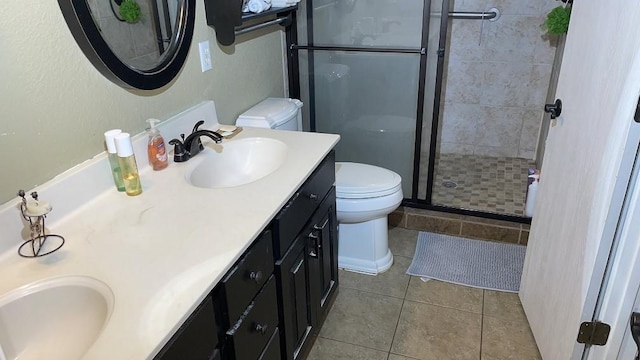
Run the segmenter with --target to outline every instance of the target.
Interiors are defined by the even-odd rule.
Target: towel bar
[[[238,28],[236,28],[234,32],[236,36],[240,35],[256,30],[273,25],[282,23],[283,22],[288,19],[286,18],[288,17],[281,17],[265,22],[250,26]]]

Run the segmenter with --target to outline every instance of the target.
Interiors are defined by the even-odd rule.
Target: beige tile
[[[482,359],[511,360],[540,360],[541,358],[534,339],[527,322],[508,320],[485,316],[483,320],[482,341]]]
[[[529,231],[522,230],[520,236],[520,242],[518,242],[522,245],[528,245],[529,233]]]
[[[356,273],[348,271],[340,270],[339,274],[340,284],[341,288],[348,288],[376,293],[378,294],[391,296],[403,299],[405,296],[410,277],[406,272],[411,262],[410,258],[399,256],[394,256],[394,264],[386,271],[375,276]]]
[[[330,359],[335,360],[387,360],[387,352],[380,351],[346,343],[318,337],[307,359],[310,360],[326,360]]]
[[[401,256],[408,257],[412,258],[414,254],[418,235],[419,231],[415,230],[400,228],[391,228],[389,231],[389,247],[391,251],[394,256]]]
[[[388,215],[388,223],[389,227],[400,227],[402,228],[406,227],[406,216],[404,211],[401,210],[397,210]]]
[[[518,242],[520,230],[512,228],[497,227],[483,224],[463,222],[462,224],[461,235],[464,237],[487,240],[492,240],[517,244]]]
[[[412,276],[409,285],[407,292],[406,299],[409,300],[431,304],[475,313],[482,314],[483,300],[483,290],[466,286],[458,285],[435,280],[423,281],[418,277]]]
[[[425,360],[458,359],[472,359],[477,360],[480,352],[481,326],[481,315],[466,312],[412,301],[405,301],[391,349],[393,353],[418,359]]]
[[[442,233],[452,235],[460,235],[460,220],[413,215],[409,214],[407,218],[407,228],[411,229],[428,231],[438,233]]]
[[[442,117],[442,125],[441,138],[443,142],[450,142],[462,144],[475,144],[479,129],[477,124],[482,120],[481,117],[480,106],[466,103],[447,103],[447,108]]]
[[[484,308],[483,315],[509,320],[520,321],[527,324],[526,316],[522,307],[522,305],[517,294],[490,290],[484,290]]]
[[[443,218],[452,219],[462,219],[463,215],[438,211],[407,207],[405,210],[407,214],[410,214],[427,216]]]
[[[320,332],[320,336],[326,338],[384,351],[389,351],[402,305],[402,299],[345,288],[341,288],[336,300]]]
[[[416,360],[413,358],[411,358],[400,355],[394,354],[389,354],[388,360]]]
[[[510,149],[516,149],[520,141],[520,135],[522,127],[523,110],[519,108],[484,106],[479,109],[481,112],[477,127],[483,130],[477,134],[477,145],[491,147],[500,147]]]
[[[521,224],[516,222],[486,218],[484,218],[473,216],[464,216],[463,220],[466,222],[486,224],[487,225],[497,226],[517,229],[521,229]]]

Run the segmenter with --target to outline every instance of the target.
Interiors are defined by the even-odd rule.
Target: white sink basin
[[[219,144],[210,144],[200,153],[190,160],[192,165],[187,172],[187,181],[194,186],[204,188],[221,188],[237,186],[247,184],[260,179],[270,174],[276,170],[285,162],[287,155],[287,145],[279,140],[267,138],[254,137],[235,140],[224,141]]]
[[[39,281],[26,285],[0,296],[0,360],[29,360],[33,359],[64,360],[81,359],[99,336],[110,316],[114,303],[114,297],[109,287],[103,283],[92,278],[80,276],[67,276]]]

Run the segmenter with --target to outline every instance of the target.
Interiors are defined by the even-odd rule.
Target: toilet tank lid
[[[353,198],[351,199],[379,197],[389,195],[401,190],[401,176],[390,170],[380,167],[366,164],[346,162],[336,162],[335,166],[336,174],[336,196],[339,198]]]
[[[300,100],[287,98],[267,98],[249,109],[240,115],[236,121],[236,125],[241,126],[245,126],[269,128],[275,128],[297,116],[299,109],[304,105]]]

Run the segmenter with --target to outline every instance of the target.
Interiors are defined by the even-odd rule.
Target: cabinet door
[[[217,328],[215,319],[213,302],[211,297],[207,297],[204,301],[181,327],[169,342],[154,359],[157,360],[181,360],[185,359],[202,360],[209,360],[217,350],[215,349],[218,343]]]
[[[307,277],[308,267],[306,255],[306,243],[304,238],[299,236],[281,260],[276,263],[276,275],[278,290],[280,295],[279,312],[282,335],[281,334],[282,348],[288,360],[297,358],[311,331],[312,323],[311,314],[309,310],[309,294],[307,290]]]
[[[335,188],[332,188],[312,218],[307,233],[309,264],[310,305],[313,318],[313,324],[318,329],[323,322],[337,293],[338,279],[338,257],[337,224],[335,204]]]

